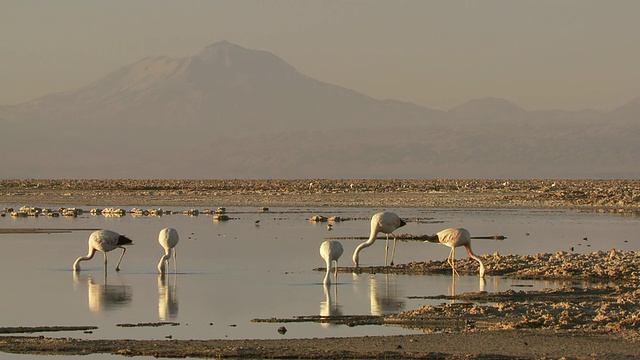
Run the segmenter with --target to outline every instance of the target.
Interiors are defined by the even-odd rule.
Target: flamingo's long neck
[[[73,270],[75,271],[79,271],[81,270],[80,266],[80,262],[83,261],[91,260],[94,256],[96,252],[96,249],[90,246],[88,254],[86,256],[82,256],[76,259],[76,260],[73,265]]]
[[[165,273],[166,269],[166,261],[170,260],[172,253],[172,248],[169,248],[165,250],[165,255],[162,256],[159,263],[158,264],[158,269],[160,273]]]
[[[331,283],[330,276],[332,268],[332,265],[333,261],[328,257],[327,256],[326,263],[326,275],[325,275],[323,283],[326,285],[328,285]]]
[[[378,231],[374,227],[371,231],[371,233],[369,239],[365,242],[364,242],[357,246],[354,252],[352,259],[355,265],[355,267],[358,267],[359,261],[359,253],[361,250],[370,246],[375,242]]]
[[[479,264],[479,275],[482,279],[484,277],[485,269],[485,268],[481,259],[472,252],[470,245],[465,245],[465,247],[470,257],[477,261]]]

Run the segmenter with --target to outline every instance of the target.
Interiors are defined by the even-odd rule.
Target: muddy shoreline
[[[507,208],[573,208],[597,211],[640,212],[640,180],[451,180],[443,179],[421,180],[353,180],[0,180],[0,204],[21,204],[25,205],[48,204],[62,204],[82,206],[191,206],[195,207],[240,206],[308,206],[385,207],[389,208],[408,207]]]
[[[638,355],[638,345],[603,332],[528,330],[505,330],[499,331],[449,333],[418,335],[374,337],[279,340],[95,340],[55,339],[29,337],[0,337],[0,351],[37,354],[59,355],[103,353],[126,356],[150,356],[166,358],[170,357],[267,359],[271,358],[328,359],[500,359],[636,359]]]
[[[356,323],[358,319],[302,319],[306,321],[346,322],[350,326],[403,326],[423,330],[422,335],[268,340],[87,340],[18,335],[8,330],[0,338],[0,351],[9,353],[75,355],[99,353],[133,356],[219,358],[308,358],[509,359],[634,359],[640,355],[640,252],[596,252],[580,258],[564,253],[524,257],[516,255],[486,255],[485,261],[490,264],[489,276],[586,280],[601,280],[603,284],[586,288],[564,288],[552,291],[509,291],[501,293],[472,293],[441,297],[444,304],[415,309],[374,319],[361,319],[375,324]],[[640,210],[640,181],[633,180],[275,180],[0,180],[0,206],[11,204],[29,205],[124,206],[174,206],[197,207],[242,206],[268,207],[287,206],[419,207],[509,208],[563,208],[580,210],[637,214]],[[372,272],[443,273],[450,271],[443,262],[397,264],[393,269],[365,269]],[[461,273],[478,274],[474,262],[457,262]],[[274,319],[285,324],[294,319]]]

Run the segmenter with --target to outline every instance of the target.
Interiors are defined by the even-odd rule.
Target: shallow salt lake
[[[95,339],[213,339],[286,338],[410,334],[416,331],[389,326],[350,326],[313,323],[255,323],[250,319],[285,318],[314,315],[379,315],[414,309],[426,304],[440,304],[443,300],[408,299],[409,296],[445,295],[473,291],[528,290],[562,286],[563,282],[512,280],[489,275],[483,284],[476,276],[462,276],[453,283],[451,276],[338,274],[338,283],[327,287],[321,285],[325,273],[312,270],[325,265],[317,250],[326,237],[368,236],[370,215],[383,210],[393,211],[409,222],[396,233],[431,234],[448,227],[465,227],[475,236],[506,235],[505,241],[476,239],[471,242],[476,254],[528,254],[563,251],[587,252],[615,249],[640,251],[640,222],[638,217],[564,210],[524,210],[377,208],[271,208],[269,212],[260,213],[257,208],[227,207],[229,221],[215,222],[211,215],[188,216],[180,214],[136,217],[129,215],[118,217],[94,216],[86,212],[75,218],[28,217],[24,218],[0,217],[0,228],[97,228],[113,230],[132,238],[135,244],[127,248],[119,273],[114,270],[121,250],[110,251],[108,274],[104,274],[102,253],[82,264],[82,271],[77,274],[70,270],[74,259],[87,253],[88,230],[47,234],[1,234],[0,289],[1,326],[98,326],[91,334],[80,331],[41,333],[47,336]],[[158,231],[165,227],[175,227],[180,233],[177,273],[159,277],[156,267],[163,252],[157,241]],[[442,245],[418,242],[398,242],[395,263],[446,259],[450,249]],[[381,265],[384,261],[384,240],[380,240],[360,253],[361,266]],[[313,215],[336,216],[358,219],[335,223],[329,232],[325,223],[313,223],[307,220]],[[341,240],[345,251],[338,265],[352,267],[351,254],[361,240]],[[176,326],[142,327],[123,327],[118,324],[166,322],[180,323]],[[458,259],[466,256],[465,248],[457,248]],[[284,325],[288,331],[281,335],[276,329]],[[166,210],[182,211],[188,208],[165,207]]]

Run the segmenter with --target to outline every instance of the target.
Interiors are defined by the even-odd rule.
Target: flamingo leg
[[[107,253],[105,252],[103,253],[104,257],[104,271],[106,275],[107,272],[107,262],[108,264]]]
[[[389,241],[389,237],[387,233],[386,235],[386,239],[385,256],[385,266],[387,266],[388,262],[388,257]]]
[[[123,257],[124,257],[125,251],[126,253],[126,249],[125,247],[121,247],[123,250],[118,262],[115,270],[118,271],[120,271],[120,267],[119,267]],[[105,261],[105,265],[106,267],[106,263]]]
[[[393,266],[394,264],[394,259],[396,247],[397,238],[396,237],[393,233],[392,235],[394,240],[393,243],[393,247],[392,252],[390,265]]]
[[[448,264],[452,267],[453,271],[452,275],[456,275],[460,276],[456,269],[455,268],[455,247],[452,247],[448,258],[447,260]]]

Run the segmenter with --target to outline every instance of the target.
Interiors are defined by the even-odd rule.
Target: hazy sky
[[[529,110],[548,109],[590,109],[610,110],[640,95],[640,0],[409,0],[353,0],[335,1],[303,0],[190,0],[172,1],[150,0],[62,0],[58,1],[0,0],[0,105],[20,103],[54,92],[70,90],[89,84],[115,70],[149,56],[165,55],[179,57],[194,55],[204,47],[220,40],[226,40],[247,48],[265,50],[276,54],[304,74],[322,81],[346,87],[379,99],[397,99],[444,111],[473,98],[498,97],[507,99]]]

